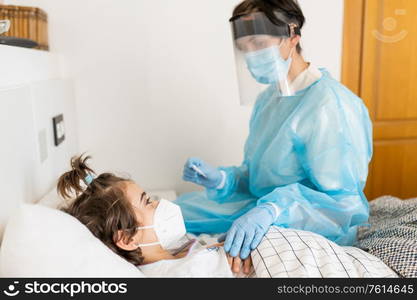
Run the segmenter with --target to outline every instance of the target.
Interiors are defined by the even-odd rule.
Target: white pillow
[[[36,203],[39,204],[50,207],[51,208],[57,208],[61,206],[61,205],[66,202],[58,195],[57,190],[58,189],[54,188],[51,190],[43,197]]]
[[[24,204],[9,218],[0,252],[0,277],[145,277],[135,266],[113,252],[92,234],[83,224],[73,217],[61,211],[40,205]]]

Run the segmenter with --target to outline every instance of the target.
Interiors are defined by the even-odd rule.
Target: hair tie
[[[88,174],[84,179],[84,180],[88,186],[89,185],[90,185],[95,178],[92,174]]]

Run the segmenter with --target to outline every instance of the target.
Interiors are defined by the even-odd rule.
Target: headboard
[[[74,94],[72,81],[55,79],[43,81],[6,89],[0,89],[0,188],[1,192],[0,205],[0,242],[9,214],[21,203],[29,203],[36,202],[42,197],[54,186],[59,175],[67,169],[70,157],[77,153],[78,149]],[[56,148],[54,142],[53,123],[52,118],[60,114],[64,115],[66,140]]]

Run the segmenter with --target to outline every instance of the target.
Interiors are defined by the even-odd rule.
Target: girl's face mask
[[[136,246],[141,247],[152,246],[160,244],[163,249],[169,250],[177,244],[177,242],[183,238],[186,232],[184,221],[181,211],[180,207],[170,201],[161,198],[155,212],[153,219],[153,225],[137,227],[138,230],[153,229],[158,239],[158,241],[150,243],[137,244]]]

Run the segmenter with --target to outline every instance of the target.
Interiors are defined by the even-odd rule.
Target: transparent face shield
[[[294,94],[289,81],[288,76],[292,61],[293,50],[283,58],[283,52],[281,48],[286,44],[288,39],[296,34],[301,35],[296,20],[290,19],[285,15],[279,12],[273,12],[275,18],[280,22],[274,23],[262,12],[257,12],[245,15],[237,16],[230,20],[233,34],[236,65],[239,87],[241,105],[252,105],[256,100],[260,93],[269,88],[275,89],[281,96],[291,96]]]

